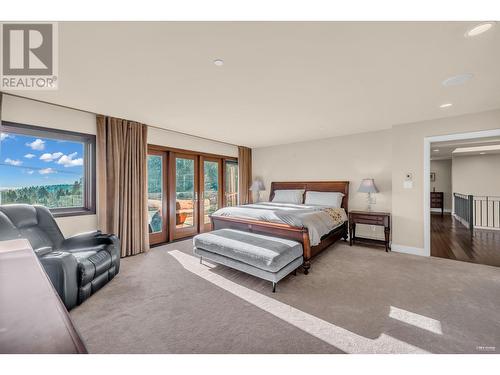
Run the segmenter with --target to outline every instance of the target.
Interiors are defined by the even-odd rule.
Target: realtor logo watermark
[[[0,29],[1,53],[0,64],[0,88],[7,90],[53,90],[58,88],[58,32],[57,23],[2,23]]]

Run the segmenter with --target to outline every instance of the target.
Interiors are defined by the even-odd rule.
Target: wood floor
[[[442,216],[439,214],[431,214],[431,255],[433,256],[463,261],[495,266],[500,266],[500,231],[488,230],[475,230],[472,239],[469,230],[457,220],[449,214]]]

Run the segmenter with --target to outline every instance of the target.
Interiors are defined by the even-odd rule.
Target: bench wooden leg
[[[276,284],[278,283],[274,282],[272,283],[273,287],[272,292],[275,293],[276,291]]]
[[[293,272],[294,276],[297,276],[297,270],[296,268]]]

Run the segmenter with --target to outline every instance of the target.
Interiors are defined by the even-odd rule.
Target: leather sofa
[[[68,310],[80,304],[107,283],[119,272],[120,262],[120,246],[119,239],[114,235],[103,234],[99,231],[84,233],[67,238],[64,237],[52,215],[46,207],[22,204],[0,205],[0,240],[6,240],[20,238],[26,238],[30,243],[55,288]]]

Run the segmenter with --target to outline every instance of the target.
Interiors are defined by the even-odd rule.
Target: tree
[[[72,195],[80,195],[81,193],[81,185],[80,181],[75,181],[73,185],[72,191]]]
[[[46,188],[43,185],[38,191],[38,198],[43,201],[45,201],[49,196],[50,195]]]
[[[58,201],[61,197],[65,196],[65,190],[64,190],[61,188],[59,188],[56,193],[56,198]]]

